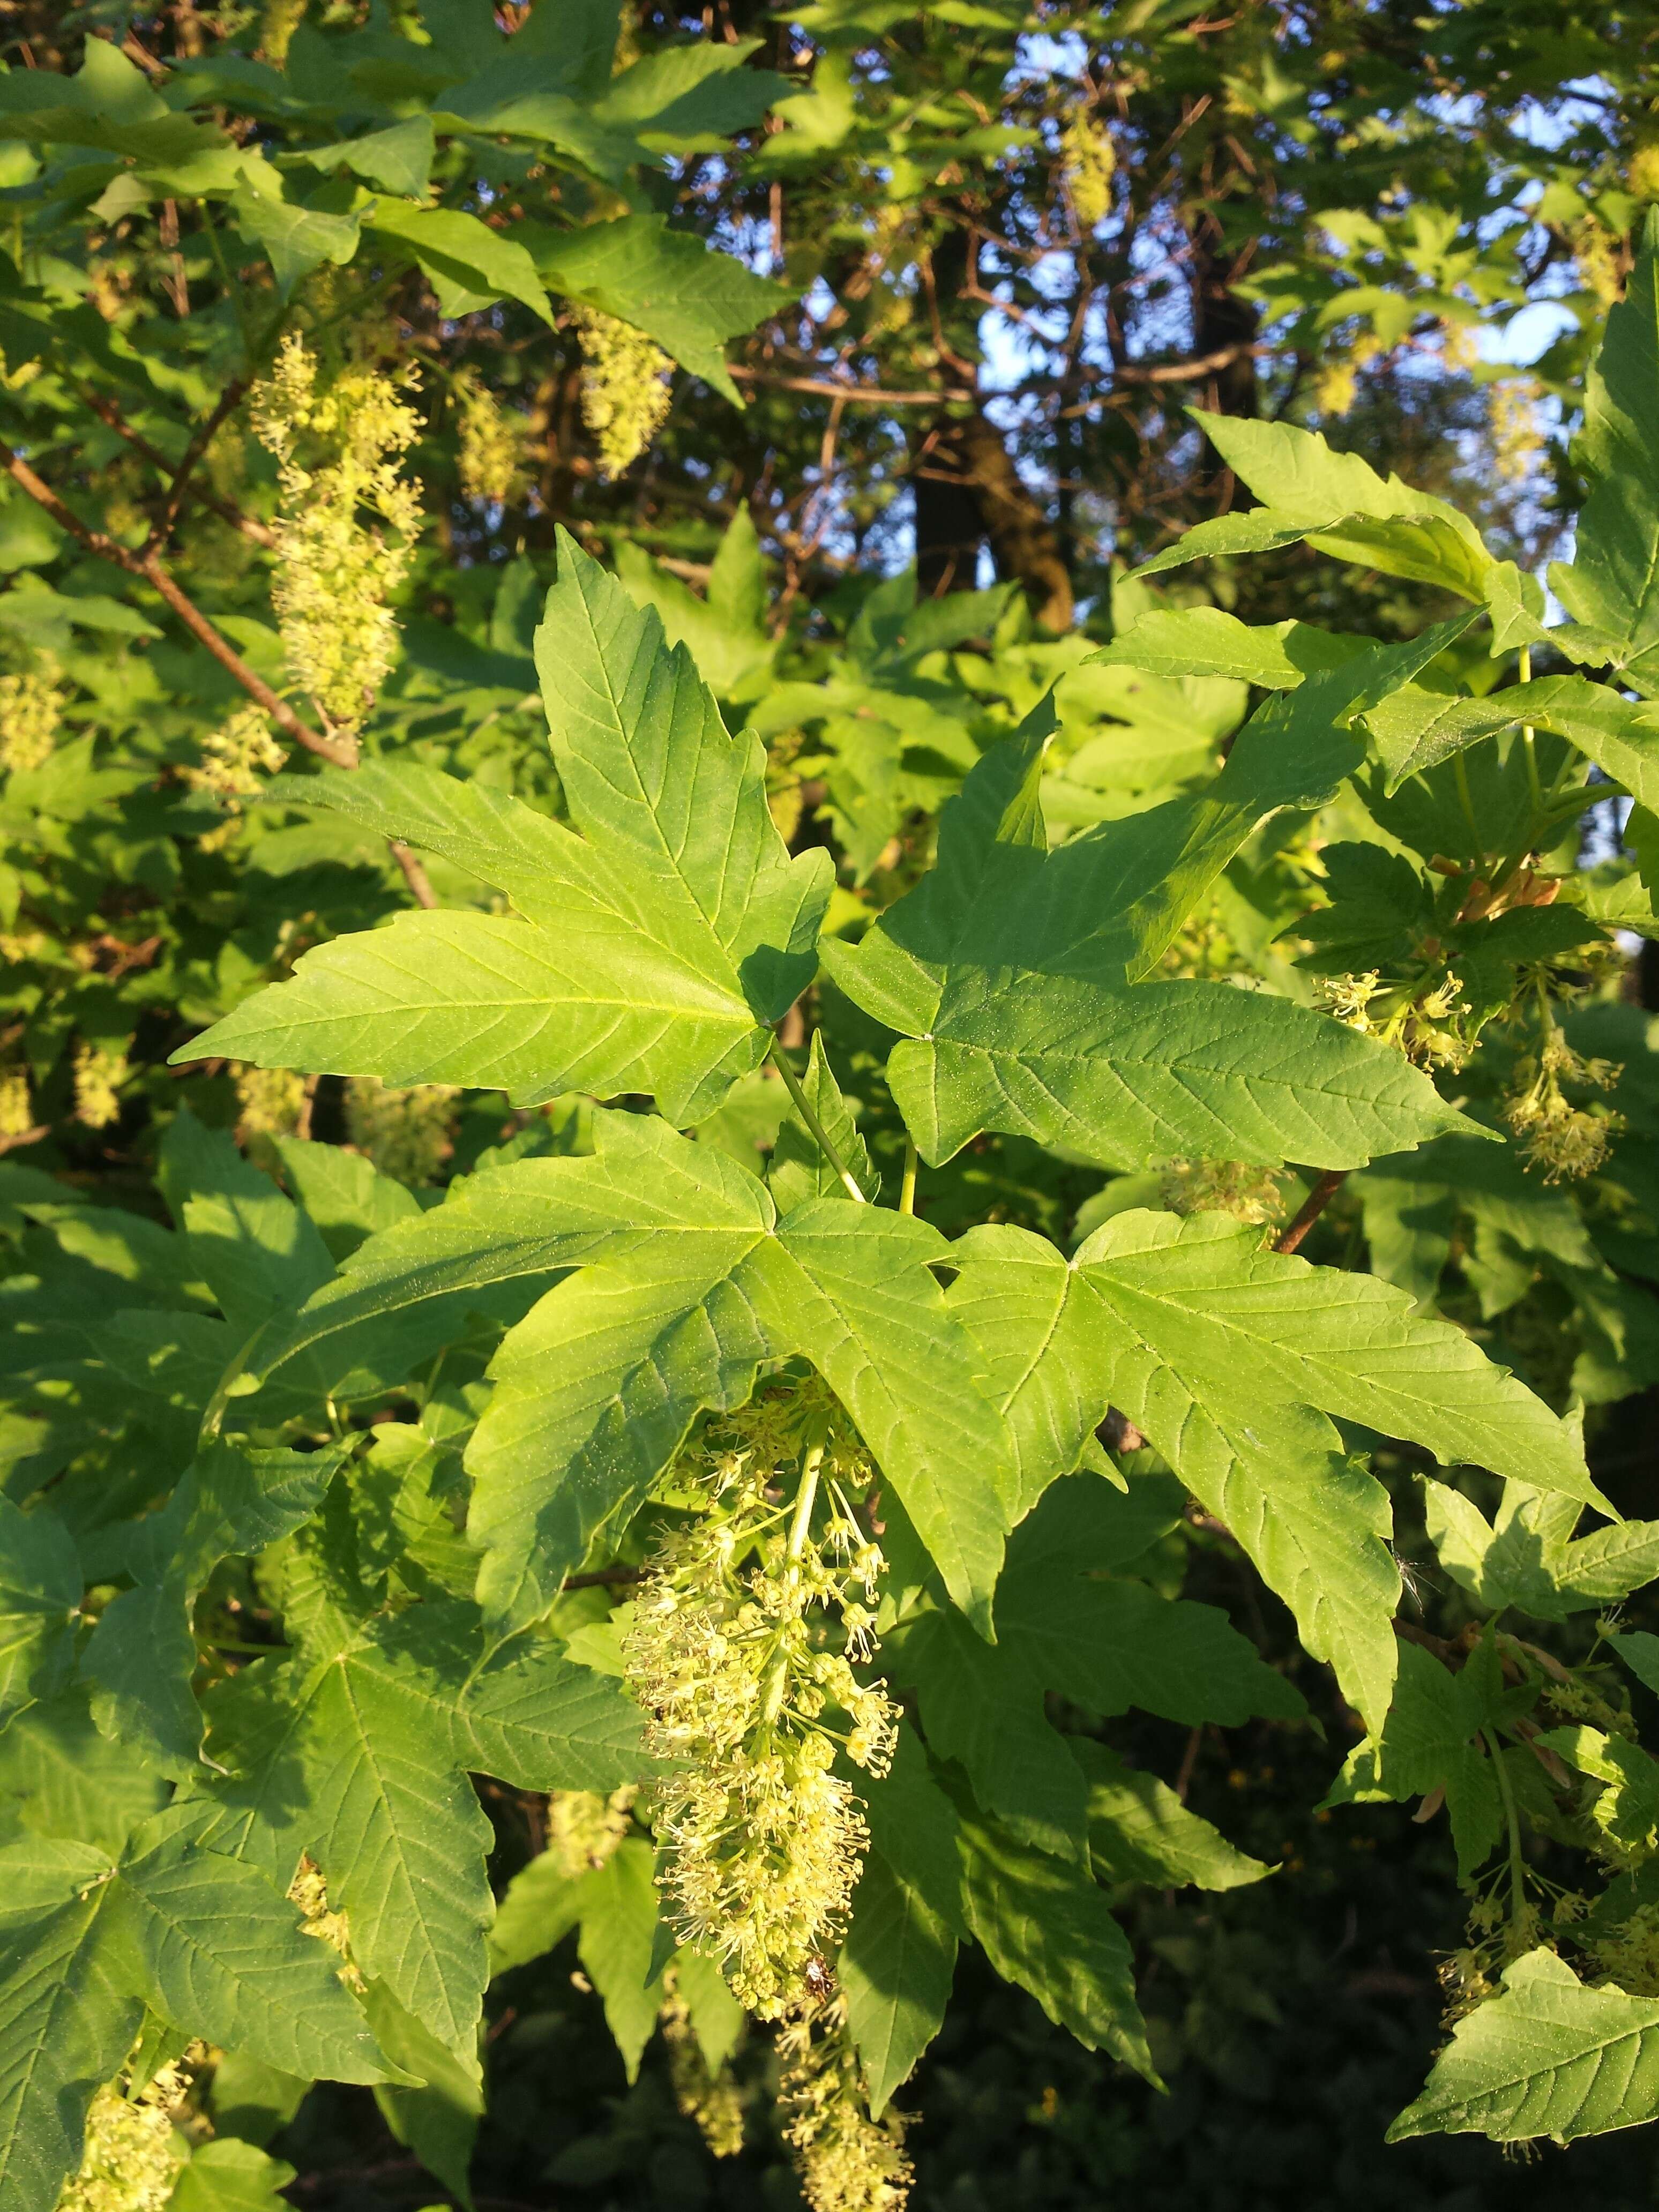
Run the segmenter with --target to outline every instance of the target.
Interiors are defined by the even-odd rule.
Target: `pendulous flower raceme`
[[[912,2164],[902,2148],[903,2118],[890,2108],[881,2121],[871,2118],[862,2072],[848,2028],[845,2000],[838,1994],[822,2002],[811,2002],[793,2011],[778,2039],[785,2065],[779,2089],[785,2139],[794,2158],[803,2194],[812,2212],[902,2212],[913,2176]]]
[[[406,574],[421,515],[418,490],[400,472],[401,458],[420,429],[416,414],[398,394],[397,381],[370,364],[348,366],[324,383],[317,358],[296,333],[285,338],[270,374],[252,395],[256,433],[278,461],[283,500],[276,528],[278,561],[271,592],[290,672],[331,722],[349,728],[361,720],[396,657],[397,624],[386,604]]]
[[[881,1553],[860,1526],[848,1495],[870,1485],[871,1463],[818,1389],[765,1395],[734,1415],[712,1419],[678,1464],[672,1480],[693,1516],[661,1546],[639,1598],[624,1650],[630,1687],[650,1717],[647,1747],[672,1769],[658,1788],[655,1819],[671,1912],[685,1942],[720,1960],[738,2000],[763,2020],[778,2020],[806,1997],[842,1929],[869,1837],[852,1786],[832,1771],[838,1744],[853,1765],[880,1776],[891,1759],[896,1717],[882,1684],[862,1685],[853,1668],[872,1655]]]

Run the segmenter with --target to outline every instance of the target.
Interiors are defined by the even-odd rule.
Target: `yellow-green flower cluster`
[[[641,1592],[625,1650],[630,1687],[650,1717],[647,1747],[673,1766],[657,1790],[656,1819],[671,1911],[684,1942],[721,1960],[737,1996],[761,2018],[777,2019],[805,1994],[822,1952],[837,1942],[869,1840],[862,1811],[848,1783],[831,1771],[839,1741],[854,1765],[879,1775],[890,1762],[896,1722],[884,1685],[861,1685],[851,1663],[871,1654],[881,1553],[860,1531],[842,1483],[866,1485],[872,1472],[857,1443],[837,1434],[825,1401],[815,1393],[762,1400],[736,1416],[712,1423],[677,1469],[675,1481],[701,1510],[663,1547]],[[793,1505],[780,1502],[788,1474],[800,1468]],[[819,1495],[828,1502],[821,1529],[812,1532]]]
[[[83,1042],[76,1048],[73,1077],[76,1118],[88,1128],[98,1129],[110,1127],[120,1118],[119,1088],[131,1073],[125,1054]]]
[[[1422,978],[1386,983],[1375,970],[1329,979],[1322,987],[1322,1005],[1344,1024],[1396,1048],[1413,1064],[1431,1071],[1442,1066],[1455,1071],[1467,1064],[1475,1040],[1463,1032],[1462,1020],[1472,1011],[1462,997],[1461,979],[1449,971],[1432,985]]]
[[[1221,1212],[1255,1226],[1275,1221],[1281,1211],[1281,1171],[1237,1161],[1176,1159],[1169,1163],[1162,1176],[1161,1194],[1166,1206],[1182,1216],[1200,1212]]]
[[[16,1137],[24,1133],[34,1126],[27,1074],[24,1069],[14,1066],[0,1068],[0,1137]]]
[[[463,368],[453,379],[458,429],[458,472],[465,497],[481,503],[510,504],[522,496],[526,487],[526,460],[528,426],[524,416],[507,411],[475,372]]]
[[[373,366],[348,367],[322,387],[317,361],[297,333],[289,334],[270,377],[255,391],[252,404],[257,434],[278,459],[282,498],[272,596],[290,672],[328,719],[343,726],[359,722],[391,667],[396,649],[396,623],[386,604],[406,574],[420,518],[418,492],[400,475],[400,458],[418,433],[418,418],[399,395],[396,380]]]
[[[1577,1054],[1552,1021],[1538,1053],[1523,1058],[1517,1072],[1517,1087],[1505,1105],[1504,1118],[1520,1143],[1527,1165],[1542,1169],[1547,1183],[1582,1178],[1594,1172],[1605,1158],[1611,1138],[1624,1127],[1623,1117],[1605,1109],[1596,1113],[1571,1105],[1562,1087],[1565,1082],[1604,1091],[1614,1085],[1623,1071],[1616,1064]]]
[[[116,2084],[99,2090],[90,2106],[81,2166],[58,2199],[56,2212],[160,2212],[173,2193],[185,2150],[174,2128],[171,2112],[182,2102],[188,2084],[178,2067],[163,2067],[143,2089],[131,2098]]]
[[[667,1969],[668,1994],[658,2017],[667,2052],[671,2081],[678,2111],[696,2123],[711,2154],[718,2159],[738,2155],[744,2147],[744,2117],[742,2091],[728,2063],[711,2071],[693,2029],[689,2005],[673,1985],[673,1967]]]
[[[567,1876],[573,1879],[603,1867],[616,1851],[629,1829],[631,1808],[638,1794],[637,1786],[629,1784],[609,1795],[575,1790],[555,1790],[550,1794],[547,1808],[547,1850]]]
[[[629,325],[592,307],[579,307],[573,311],[584,359],[581,387],[583,420],[597,444],[603,469],[612,477],[623,472],[645,449],[670,410],[672,361],[648,337]]]
[[[261,1069],[244,1065],[237,1069],[233,1081],[241,1109],[236,1129],[237,1139],[245,1144],[253,1137],[292,1133],[296,1129],[305,1097],[305,1078],[296,1072],[277,1069]]]
[[[404,1090],[389,1089],[373,1078],[353,1078],[345,1087],[344,1114],[350,1141],[381,1172],[406,1184],[417,1185],[431,1182],[452,1150],[453,1102],[459,1092],[450,1085],[420,1085]]]
[[[252,702],[236,710],[223,726],[203,741],[201,764],[183,770],[184,781],[193,789],[212,792],[233,807],[238,799],[252,795],[260,788],[262,776],[283,767],[286,753],[272,735],[264,710]]]
[[[1061,134],[1062,163],[1066,186],[1079,227],[1085,233],[1092,232],[1111,210],[1111,182],[1117,164],[1114,143],[1104,125],[1083,106],[1073,110]]]
[[[791,2014],[779,2037],[779,2047],[785,2062],[780,2092],[784,2136],[794,2159],[803,2195],[813,2212],[902,2212],[914,2172],[902,2146],[903,2117],[890,2107],[880,2123],[871,2118],[860,2067],[848,2030],[845,2000],[837,1995],[824,2003],[802,2007]]]
[[[57,678],[55,664],[48,662],[45,670],[0,675],[0,772],[29,771],[42,765],[52,754],[65,705],[65,694]]]
[[[1537,457],[1547,445],[1537,412],[1541,389],[1534,377],[1523,376],[1503,380],[1491,387],[1488,400],[1488,412],[1494,467],[1499,477],[1509,482],[1523,482],[1532,474]]]

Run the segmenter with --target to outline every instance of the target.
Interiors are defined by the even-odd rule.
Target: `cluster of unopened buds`
[[[655,1798],[664,1889],[683,1941],[722,1962],[735,1995],[757,2017],[775,2021],[829,1983],[823,1954],[838,1942],[869,1840],[863,1813],[849,1783],[833,1771],[838,1747],[854,1766],[879,1776],[891,1761],[896,1716],[882,1685],[861,1684],[853,1668],[872,1654],[881,1553],[860,1526],[847,1488],[870,1481],[871,1466],[818,1395],[785,1391],[711,1424],[675,1469],[675,1486],[693,1504],[693,1516],[663,1544],[642,1586],[624,1650],[630,1688],[650,1717],[647,1747],[671,1765]]]

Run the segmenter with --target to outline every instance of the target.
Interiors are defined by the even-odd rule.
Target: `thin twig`
[[[72,386],[84,404],[163,476],[173,480],[179,465],[172,461],[127,422],[118,408],[104,395],[76,385]],[[272,530],[192,480],[187,487],[187,496],[254,542],[269,550],[276,545],[276,535]]]
[[[219,428],[240,404],[248,387],[245,380],[234,378],[227,386],[211,411],[193,434],[173,476],[160,522],[152,535],[155,544],[164,544],[171,537],[182,504],[190,489],[193,473]]]
[[[1294,1254],[1346,1179],[1348,1170],[1328,1170],[1319,1176],[1300,1209],[1273,1244],[1274,1253]]]

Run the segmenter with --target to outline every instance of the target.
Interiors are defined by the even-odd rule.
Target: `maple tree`
[[[1,1042],[0,2208],[278,2205],[294,2172],[264,2148],[317,2082],[367,2090],[411,2162],[467,2204],[512,1990],[571,1938],[631,2083],[659,2038],[679,2108],[725,2159],[758,2126],[744,2054],[775,2048],[775,2129],[816,2212],[896,2209],[914,2178],[908,2096],[969,1948],[1102,2062],[1159,2088],[1172,2061],[1132,1933],[1139,1894],[1295,1882],[1187,1804],[1193,1758],[1216,1731],[1337,1724],[1321,1813],[1413,1801],[1448,1833],[1468,1929],[1447,1969],[1449,2039],[1392,2131],[1569,2140],[1659,2116],[1659,1764],[1638,1740],[1659,1662],[1642,1610],[1659,1558],[1612,1446],[1659,1376],[1659,1088],[1629,947],[1659,938],[1659,249],[1632,18],[1606,52],[1605,122],[1537,148],[1515,12],[1469,9],[1435,29],[1443,92],[1489,76],[1479,118],[1425,138],[1389,11],[1313,11],[1294,41],[1270,11],[818,4],[796,19],[429,0],[418,9],[205,11],[37,34],[0,85],[12,242],[0,269],[4,1011]],[[1414,365],[1575,266],[1578,311],[1522,394],[1581,415],[1571,465],[1534,428],[1524,499],[1356,449],[1361,392],[1411,445]],[[993,309],[1029,342],[1026,381],[999,416],[985,348]],[[1468,383],[1459,451],[1502,457],[1497,376]],[[1540,568],[1544,468],[1574,511],[1571,557]],[[1190,1731],[1188,1764],[1166,1780],[1127,1732],[1145,1718]],[[1431,1620],[1401,1572],[1415,1554],[1446,1586]],[[915,559],[888,558],[902,479]]]

